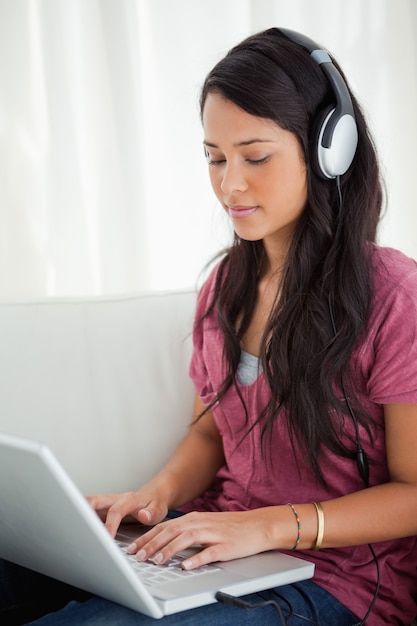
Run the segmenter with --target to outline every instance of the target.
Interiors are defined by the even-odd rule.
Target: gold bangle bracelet
[[[319,550],[322,544],[323,539],[324,535],[324,513],[321,504],[316,502],[311,503],[315,506],[317,515],[318,527],[316,541],[313,550]]]

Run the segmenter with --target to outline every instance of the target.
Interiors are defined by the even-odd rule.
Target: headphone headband
[[[352,102],[348,88],[343,78],[327,52],[307,36],[292,30],[283,28],[279,30],[282,34],[308,51],[311,57],[322,69],[333,91],[336,101],[336,107],[323,112],[317,123],[317,166],[319,175],[325,179],[334,178],[345,173],[352,163],[358,142],[358,134]]]

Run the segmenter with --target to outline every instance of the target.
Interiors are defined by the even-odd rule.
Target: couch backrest
[[[193,388],[188,376],[188,369],[191,352],[191,334],[195,297],[193,292],[175,292],[92,299],[48,300],[34,302],[0,303],[0,430],[41,440],[47,443],[84,493],[108,492],[134,489],[151,477],[169,455],[186,432],[191,416],[193,400]]]

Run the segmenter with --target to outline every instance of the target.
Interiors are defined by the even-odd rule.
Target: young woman
[[[383,199],[376,156],[363,115],[334,62],[310,40],[292,32],[271,29],[246,39],[217,64],[204,83],[201,100],[205,152],[214,193],[234,226],[234,240],[200,291],[194,327],[194,351],[190,371],[196,387],[195,415],[189,433],[171,460],[152,481],[136,492],[90,497],[91,505],[104,517],[112,535],[127,514],[155,527],[129,547],[132,554],[161,563],[191,544],[202,544],[202,550],[182,564],[187,569],[270,550],[291,551],[315,563],[315,579],[245,598],[247,602],[263,606],[251,611],[216,604],[163,618],[165,624],[228,624],[353,625],[409,624],[417,612],[412,596],[417,589],[417,339],[417,264],[400,253],[374,244]],[[38,624],[152,624],[154,620],[99,598],[91,598],[39,619]],[[159,524],[173,508],[187,514]]]

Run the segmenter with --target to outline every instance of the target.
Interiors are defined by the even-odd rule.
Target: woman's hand
[[[155,488],[149,484],[138,490],[133,492],[119,493],[103,495],[88,496],[87,499],[90,505],[104,522],[111,535],[114,537],[122,521],[132,521],[139,522],[146,525],[153,525],[158,523],[166,517],[168,510],[168,505],[167,500],[162,491]]]
[[[185,559],[182,565],[184,569],[192,569],[213,562],[230,560],[262,552],[274,548],[272,536],[268,532],[269,524],[268,520],[272,507],[268,508],[241,512],[193,512],[180,517],[162,522],[142,536],[135,540],[128,548],[128,552],[137,555],[138,560],[142,561],[151,558],[156,564],[163,564],[177,553],[193,546],[203,547],[200,551],[191,557]]]

